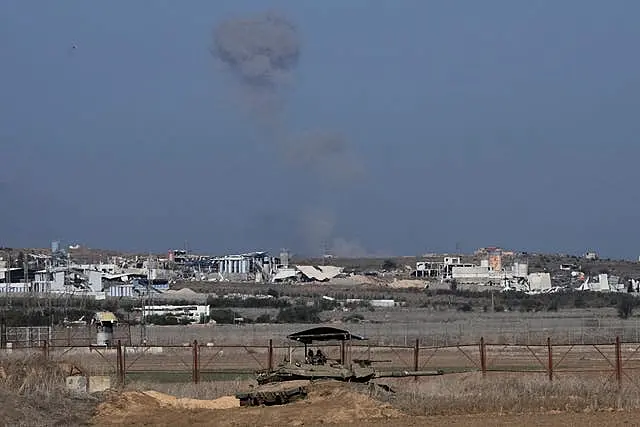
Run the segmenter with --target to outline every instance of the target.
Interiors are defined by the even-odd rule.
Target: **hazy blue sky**
[[[494,244],[516,249],[578,253],[593,248],[605,256],[635,257],[640,254],[638,178],[640,111],[639,2],[630,0],[496,1],[367,1],[359,0],[305,1],[115,0],[107,2],[3,0],[0,9],[0,246],[47,246],[52,239],[98,247],[135,250],[163,250],[185,244],[201,251],[228,252],[286,247],[298,253],[320,250],[301,219],[313,211],[332,220],[321,239],[341,252],[411,254],[472,248]],[[235,81],[210,54],[213,27],[222,20],[252,16],[269,8],[297,23],[303,48],[292,87],[286,94],[287,126],[295,130],[322,129],[342,134],[363,173],[357,181],[320,183],[310,170],[288,164],[237,104]]]

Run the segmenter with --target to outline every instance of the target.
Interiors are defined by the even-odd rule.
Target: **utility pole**
[[[6,348],[6,321],[8,310],[8,293],[10,278],[9,280],[10,275],[11,261],[10,257],[10,253],[8,250],[7,255],[7,266],[4,278],[5,283],[4,296],[5,301],[3,313],[0,322],[0,348]]]
[[[23,281],[25,285],[25,289],[27,288],[28,280],[28,255],[24,255],[23,258],[23,274],[24,276]]]
[[[12,263],[11,256],[11,252],[9,251],[8,253],[7,268],[5,276],[5,316],[9,309],[9,290],[11,282],[11,267]]]
[[[492,313],[495,312],[495,306],[494,297],[494,293],[492,289],[491,294],[491,311]]]
[[[147,280],[142,295],[142,299],[141,331],[141,344],[146,346],[147,342],[146,315],[146,311],[145,307],[148,303],[149,299],[150,288],[151,282],[151,268],[150,264],[151,260],[151,254],[148,255],[147,262]]]

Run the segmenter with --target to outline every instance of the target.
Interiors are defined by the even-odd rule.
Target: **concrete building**
[[[492,270],[497,272],[502,271],[502,250],[498,248],[494,248],[488,251],[488,262],[489,266]]]
[[[116,298],[124,297],[128,297],[130,298],[138,295],[134,293],[134,288],[133,284],[116,284],[118,285],[113,285],[107,288],[106,292],[108,297],[118,297]]]
[[[278,269],[280,265],[280,259],[270,256],[265,252],[252,252],[238,255],[229,255],[212,258],[212,262],[213,272],[217,272],[220,280],[231,281],[248,281],[253,280],[257,282],[268,282]]]
[[[511,271],[514,277],[527,277],[529,274],[528,263],[515,261],[512,266]]]
[[[544,273],[540,272],[538,273],[532,273],[527,276],[529,288],[530,291],[540,291],[547,290],[552,288],[551,277],[549,273]]]
[[[586,254],[585,252],[584,258],[588,260],[597,260],[599,257],[597,253],[595,252],[587,252]]]
[[[456,266],[452,268],[451,278],[461,283],[483,283],[487,284],[492,283],[498,285],[505,276],[505,273],[498,271],[494,271],[490,266],[481,266],[473,265],[471,266]]]
[[[205,317],[209,316],[210,310],[210,305],[190,305],[186,306],[164,305],[143,306],[143,316],[156,315],[171,315],[180,318],[187,318],[193,323],[198,323]]]
[[[41,270],[36,272],[32,288],[33,292],[37,293],[44,292],[63,293],[65,289],[65,270],[55,270]]]
[[[271,281],[272,283],[288,281],[319,282],[325,282],[337,277],[343,272],[343,268],[341,267],[322,265],[324,266],[296,265],[291,267],[282,267],[278,269],[272,277]]]

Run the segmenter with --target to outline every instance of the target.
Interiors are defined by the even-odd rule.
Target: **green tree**
[[[279,323],[319,323],[320,321],[318,309],[302,305],[297,305],[296,306],[281,308],[276,319]]]
[[[398,266],[397,265],[394,261],[390,259],[385,259],[382,265],[382,269],[386,271],[396,270]]]

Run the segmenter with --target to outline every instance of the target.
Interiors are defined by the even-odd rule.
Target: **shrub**
[[[383,262],[382,266],[382,270],[389,271],[395,270],[397,269],[397,265],[393,260],[387,259]]]
[[[535,311],[539,311],[541,308],[541,302],[539,299],[533,298],[527,298],[523,300],[522,300],[520,305],[521,311],[527,311],[525,312]]]
[[[354,313],[344,317],[342,320],[344,322],[355,323],[359,323],[364,320],[364,316],[358,313]]]
[[[316,323],[320,322],[319,313],[318,308],[310,307],[303,305],[295,305],[297,306],[288,307],[280,309],[276,320],[280,323]]]
[[[173,325],[177,325],[180,323],[178,318],[172,315],[166,314],[168,315],[161,315],[154,314],[145,316],[145,320],[147,324],[160,325],[158,326]]]
[[[268,314],[262,314],[255,319],[255,323],[272,323],[273,321],[272,317]]]
[[[466,312],[470,312],[473,311],[473,308],[471,304],[469,303],[463,303],[458,307],[458,311]]]
[[[226,309],[222,309],[220,310],[211,310],[209,317],[217,323],[224,324],[234,324],[236,318],[241,316],[236,312],[232,310]]]

